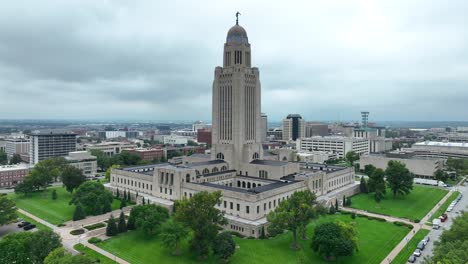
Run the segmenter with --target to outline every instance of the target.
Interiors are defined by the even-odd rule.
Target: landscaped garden
[[[328,263],[311,249],[311,243],[314,227],[319,223],[340,220],[348,223],[355,222],[358,232],[358,239],[359,251],[349,257],[340,257],[333,263],[380,263],[386,256],[403,238],[410,230],[406,227],[375,220],[369,220],[365,217],[359,217],[352,219],[349,214],[343,215],[338,214],[323,217],[309,225],[307,232],[309,240],[299,240],[301,250],[290,250],[292,232],[286,233],[270,239],[261,240],[242,238],[235,238],[238,247],[231,259],[231,263]],[[181,246],[182,256],[173,256],[170,249],[165,248],[162,244],[161,239],[156,235],[149,236],[140,230],[135,230],[115,237],[103,242],[98,243],[97,246],[134,264],[143,263],[151,263],[156,259],[161,263],[199,263],[195,255],[189,251],[188,241],[184,241]],[[219,263],[218,259],[211,254],[204,263]]]
[[[354,208],[376,213],[414,220],[421,220],[449,191],[439,188],[424,186],[414,185],[412,191],[407,195],[398,195],[394,198],[390,189],[388,189],[382,200],[380,202],[376,202],[373,194],[364,194],[362,193],[352,197],[352,203],[351,207]]]
[[[44,220],[56,225],[61,224],[72,219],[73,214],[75,209],[75,205],[69,205],[69,203],[72,198],[72,194],[63,187],[50,187],[45,191],[33,192],[26,195],[13,193],[8,195],[15,202],[17,207],[26,211]],[[114,199],[111,206],[113,211],[114,210],[118,209],[120,204],[119,200]],[[52,195],[53,190],[55,190],[57,194],[57,199],[53,200]]]
[[[424,238],[429,232],[429,230],[424,229],[420,229],[406,245],[394,259],[391,263],[406,263],[409,257],[412,255],[416,248],[419,242],[424,239]],[[429,242],[433,244],[433,241]]]

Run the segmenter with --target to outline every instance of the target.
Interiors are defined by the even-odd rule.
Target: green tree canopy
[[[337,257],[342,256],[351,256],[357,248],[355,246],[357,241],[355,229],[349,227],[343,222],[327,222],[319,225],[314,229],[314,233],[313,240],[311,245],[313,250],[329,261],[333,260]]]
[[[363,193],[368,193],[369,191],[367,182],[365,178],[363,177],[361,177],[360,184],[360,192]]]
[[[112,169],[116,168],[120,168],[121,166],[119,164],[115,164],[111,166],[106,170],[105,177],[105,179],[108,181],[110,181],[110,178]]]
[[[374,197],[377,202],[379,202],[382,200],[386,193],[385,173],[382,169],[378,168],[379,169],[375,169],[369,177],[369,179],[367,183],[369,192],[374,192]]]
[[[11,158],[9,163],[12,164],[17,164],[21,163],[22,160],[20,155],[18,154],[14,154]]]
[[[213,244],[213,251],[215,255],[226,261],[235,253],[236,245],[236,244],[230,233],[226,232],[222,232],[215,237]]]
[[[5,195],[3,194],[4,195],[0,195],[0,226],[3,225],[11,223],[15,221],[17,217],[15,203]]]
[[[443,182],[447,181],[448,177],[448,174],[442,170],[440,169],[439,169],[434,172],[434,179],[440,181],[445,181]]]
[[[165,247],[170,248],[174,250],[173,255],[180,255],[181,253],[180,248],[180,244],[183,240],[187,238],[189,231],[184,225],[176,221],[172,220],[173,221],[168,221],[162,225],[160,237],[162,242]]]
[[[221,192],[211,192],[213,193],[203,192],[196,193],[191,199],[179,201],[176,210],[175,219],[183,223],[192,229],[194,235],[191,244],[191,248],[197,253],[200,258],[205,258],[209,253],[210,246],[218,233],[219,225],[223,225],[227,223],[226,219],[224,218],[223,213],[218,209],[214,207],[221,203]]]
[[[6,165],[8,162],[8,158],[6,152],[5,152],[2,150],[0,150],[0,165]]]
[[[122,233],[127,232],[127,227],[125,219],[125,215],[124,215],[123,211],[121,211],[118,222],[118,229],[119,233]]]
[[[376,167],[371,164],[368,164],[364,166],[364,173],[369,176],[371,176],[376,169]]]
[[[106,235],[109,236],[114,236],[118,234],[118,228],[114,217],[111,215],[108,221],[106,229]]]
[[[169,212],[167,208],[153,204],[146,205],[142,205],[143,209],[138,215],[136,219],[136,228],[143,230],[146,234],[151,235],[155,234],[156,230],[166,221],[169,219]]]
[[[71,165],[66,165],[63,169],[61,176],[62,181],[65,186],[66,190],[71,193],[75,189],[79,187],[82,183],[86,181],[86,177],[83,174],[82,170],[75,167]]]
[[[102,183],[94,181],[87,181],[80,185],[73,194],[70,204],[78,205],[80,203],[87,215],[92,214],[95,210],[96,206],[100,207],[102,211],[104,205],[104,201],[107,199],[110,202],[112,202],[112,194],[107,190],[105,188]]]
[[[348,162],[350,162],[351,165],[354,165],[354,162],[358,160],[359,160],[359,156],[356,152],[352,151],[350,151],[346,153],[345,157]]]
[[[398,194],[406,195],[410,193],[413,188],[413,176],[403,163],[398,161],[390,160],[386,169],[385,174],[387,178],[387,183],[389,187],[392,191],[394,199]]]
[[[44,260],[44,264],[90,264],[97,263],[92,259],[84,255],[73,255],[69,253],[66,253],[65,249],[62,247],[58,247],[60,248],[57,248],[51,252],[49,254]]]

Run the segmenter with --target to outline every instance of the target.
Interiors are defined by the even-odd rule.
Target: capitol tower
[[[212,159],[225,160],[230,164],[230,168],[238,170],[241,175],[243,170],[248,170],[247,166],[251,161],[263,158],[263,154],[261,140],[261,87],[259,79],[259,69],[251,66],[251,49],[245,29],[239,25],[237,18],[236,24],[229,29],[224,47],[223,58],[223,67],[216,67],[214,77],[213,85],[212,114]]]

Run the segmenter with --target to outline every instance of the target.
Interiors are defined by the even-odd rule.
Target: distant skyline
[[[300,113],[305,120],[360,120],[360,111],[371,111],[369,120],[432,121],[468,121],[468,16],[468,0],[450,0],[318,1],[289,1],[285,2],[253,1],[220,2],[216,1],[140,1],[136,2],[114,1],[46,1],[17,1],[3,3],[0,12],[0,119],[123,120],[211,120],[211,93],[214,68],[222,63],[222,51],[228,29],[235,23],[235,11],[241,12],[240,23],[246,30],[252,47],[252,64],[259,68],[262,87],[262,109],[272,121],[278,121],[292,113]]]

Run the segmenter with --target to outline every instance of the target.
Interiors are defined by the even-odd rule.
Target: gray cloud
[[[467,120],[468,78],[468,33],[466,13],[468,5],[464,0],[406,1],[402,0],[338,2],[330,1],[296,1],[274,4],[269,1],[243,1],[232,3],[173,1],[50,1],[36,2],[18,1],[3,4],[0,13],[0,118],[65,118],[177,120],[211,119],[211,89],[214,67],[222,63],[222,50],[226,32],[234,22],[233,15],[238,9],[242,12],[241,23],[247,30],[253,51],[253,63],[260,68],[262,87],[262,109],[275,121],[290,113],[296,112],[311,120],[342,119],[359,119],[359,110],[371,110],[373,120]]]

